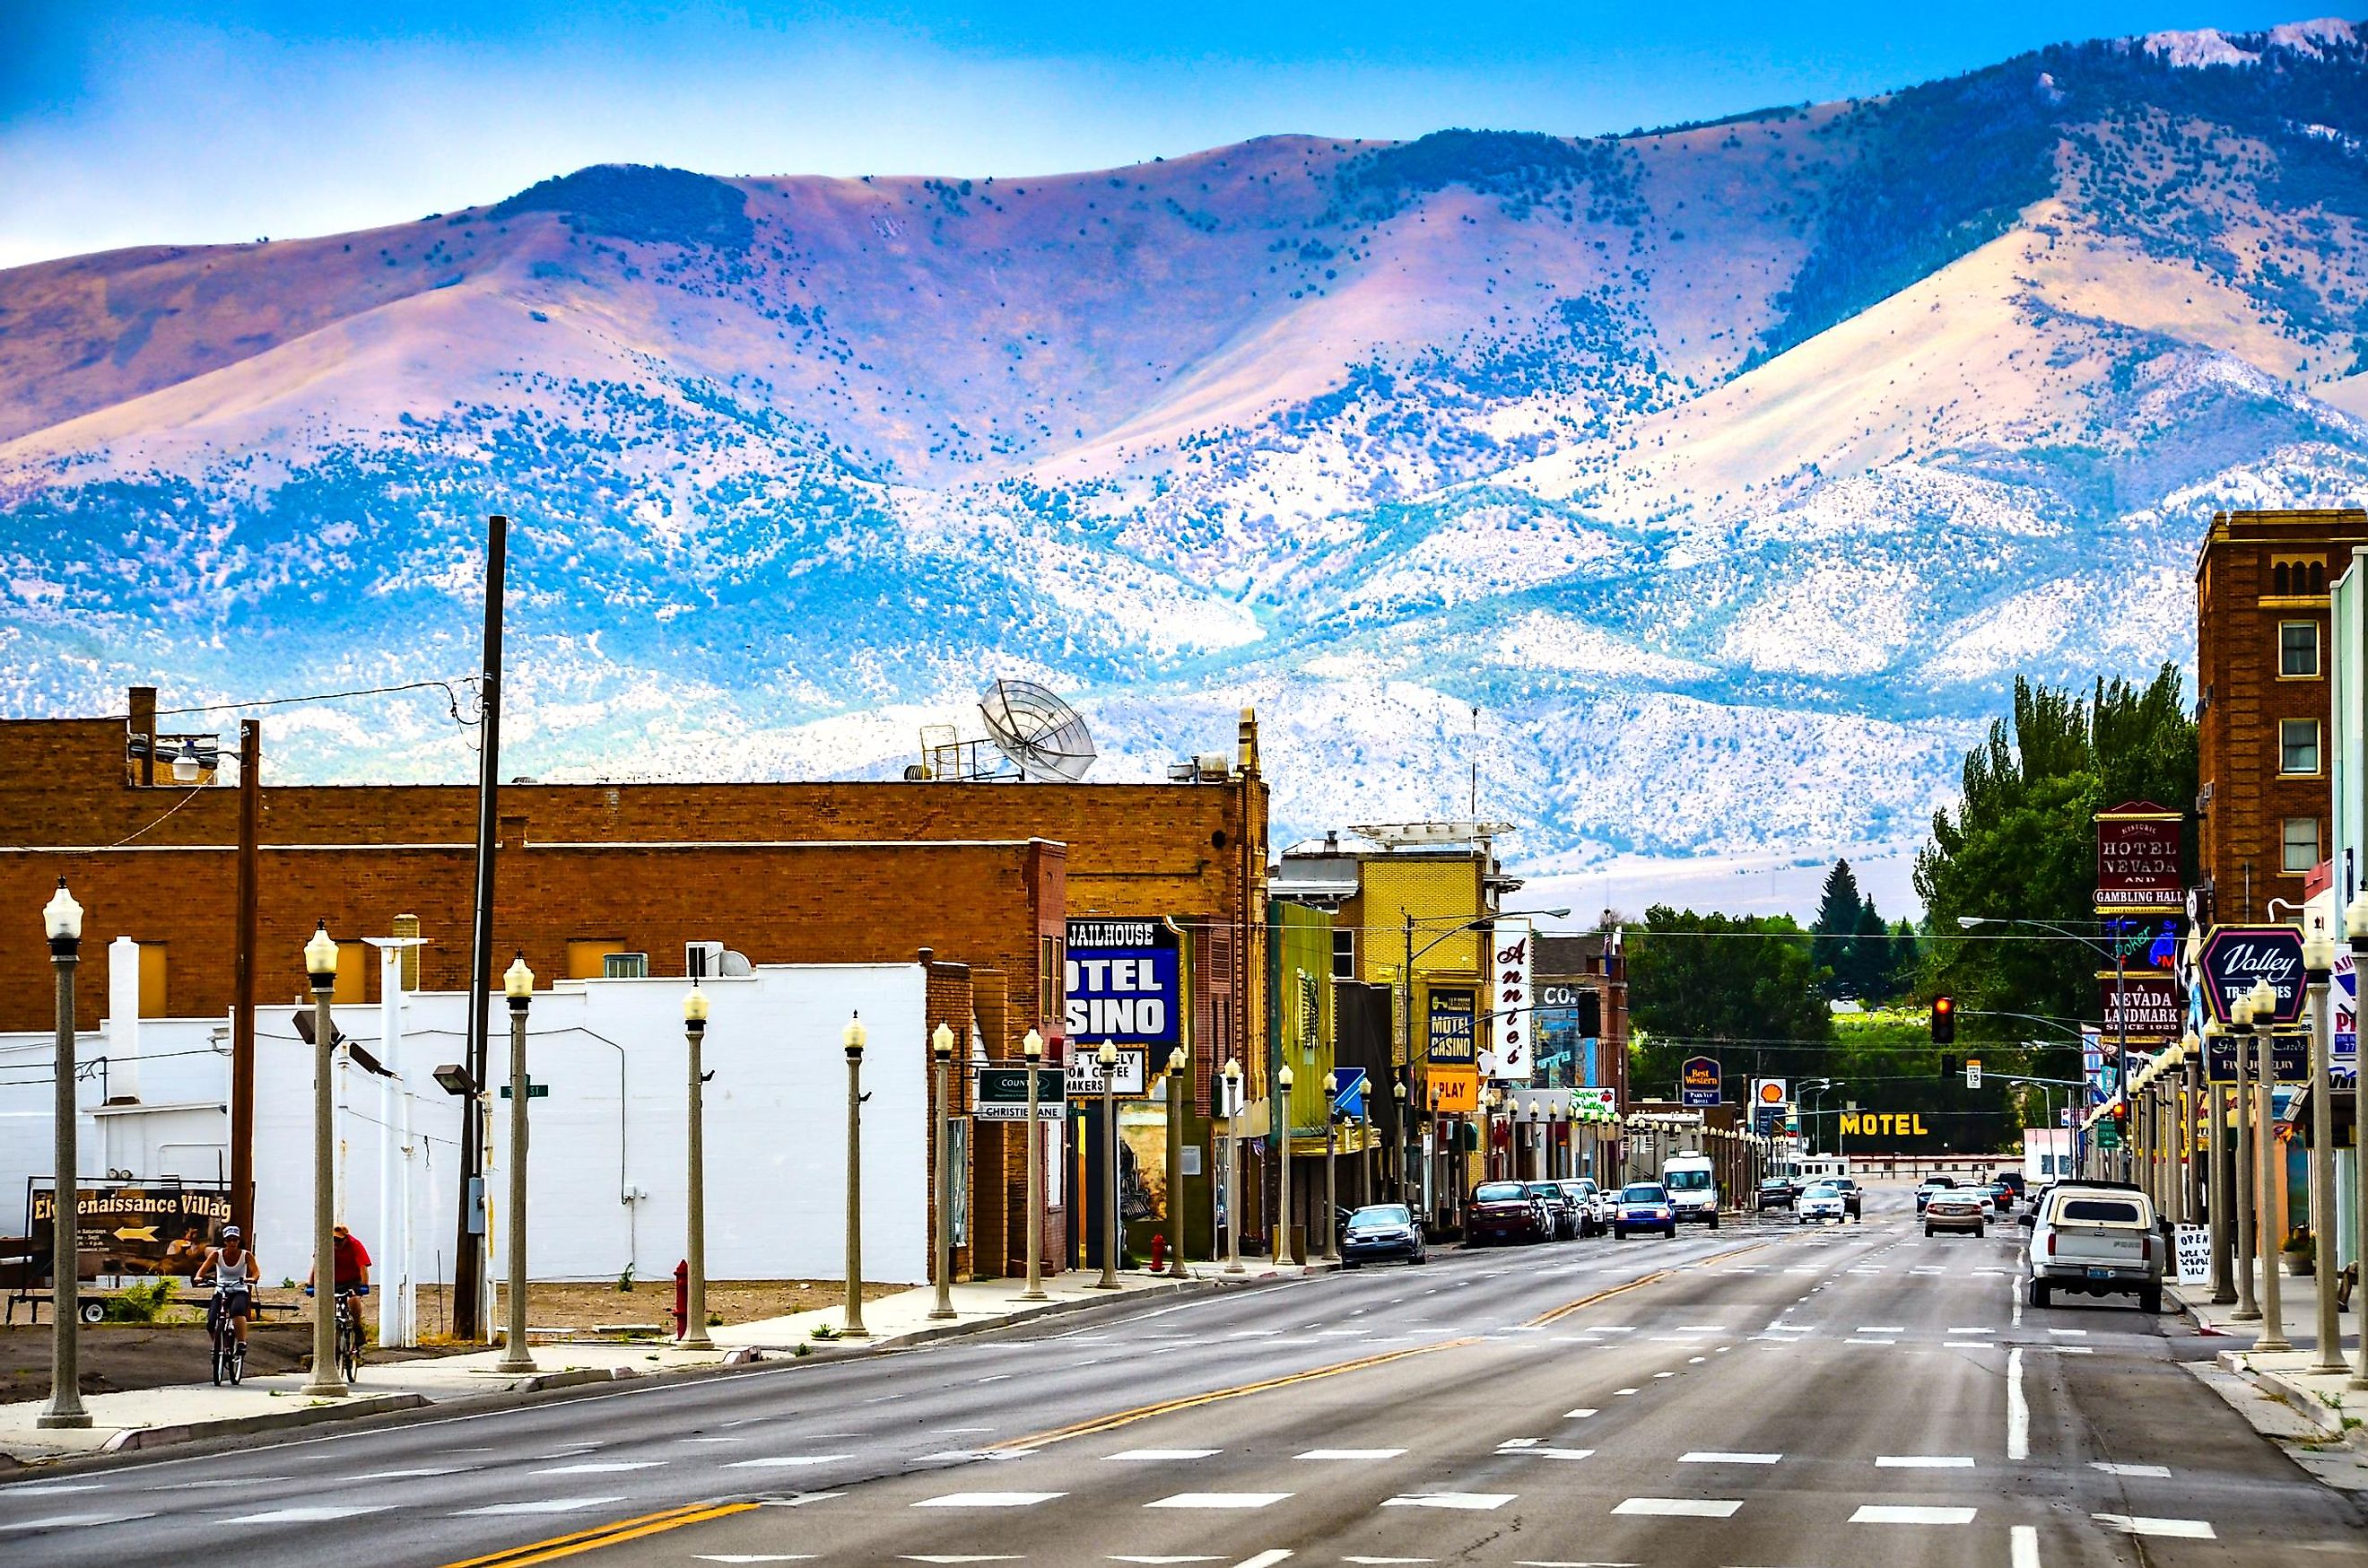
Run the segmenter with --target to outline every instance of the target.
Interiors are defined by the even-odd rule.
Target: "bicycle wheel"
[[[219,1386],[224,1381],[228,1368],[228,1355],[218,1339],[212,1347],[211,1365],[212,1384]]]
[[[344,1381],[349,1384],[357,1381],[361,1359],[360,1336],[357,1326],[349,1319],[341,1328],[339,1339],[339,1366]]]
[[[244,1342],[234,1342],[229,1353],[229,1382],[235,1387],[243,1381],[245,1348]]]

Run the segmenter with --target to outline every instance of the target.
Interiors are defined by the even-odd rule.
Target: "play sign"
[[[2213,928],[2198,956],[2206,1002],[2214,1018],[2225,1025],[2232,1023],[2234,1000],[2260,982],[2267,982],[2277,1000],[2270,1022],[2291,1025],[2301,1017],[2305,998],[2302,932],[2289,926],[2228,926]]]

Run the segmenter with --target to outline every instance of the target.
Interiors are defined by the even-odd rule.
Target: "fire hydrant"
[[[672,1314],[675,1324],[675,1336],[678,1341],[687,1335],[689,1311],[688,1290],[689,1278],[688,1260],[679,1261],[674,1272],[675,1298]]]
[[[1149,1270],[1156,1275],[1161,1271],[1166,1247],[1164,1232],[1154,1232],[1150,1239],[1149,1256]]]

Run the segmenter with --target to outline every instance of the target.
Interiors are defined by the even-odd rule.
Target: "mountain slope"
[[[472,210],[346,236],[117,253],[0,272],[0,675],[15,712],[111,705],[132,677],[220,696],[346,687],[468,667],[479,515],[512,512],[517,767],[548,776],[890,772],[991,673],[1032,673],[1076,694],[1122,777],[1204,746],[1247,701],[1268,717],[1283,830],[1450,811],[1476,743],[1491,811],[1522,822],[1511,851],[1535,869],[1678,856],[1805,858],[1911,840],[1953,778],[1953,756],[2016,672],[2062,679],[2187,656],[2192,541],[2215,506],[2358,503],[2368,483],[2368,54],[2351,23],[2070,45],[1884,97],[1597,141],[1456,131],[1394,145],[1285,135],[1129,169],[1024,179],[717,179],[676,170],[596,167]],[[299,776],[453,775],[467,756],[437,699],[276,717],[275,748]]]

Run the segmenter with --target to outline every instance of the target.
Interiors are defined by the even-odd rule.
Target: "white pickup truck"
[[[2028,1302],[2034,1307],[2047,1307],[2055,1290],[2096,1295],[2135,1293],[2140,1311],[2152,1313],[2160,1310],[2166,1249],[2149,1198],[2135,1187],[2063,1183],[2046,1192],[2038,1209],[2022,1220],[2030,1227]]]

